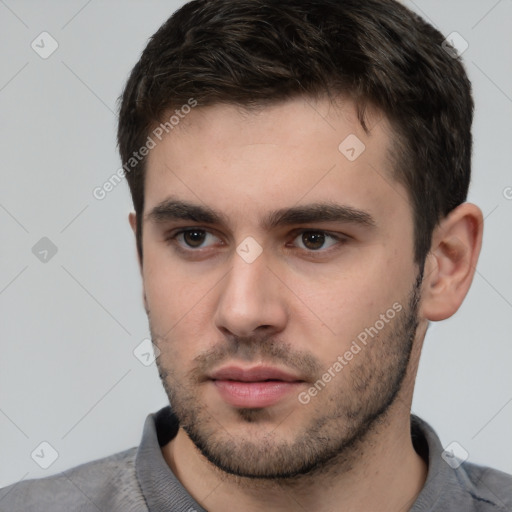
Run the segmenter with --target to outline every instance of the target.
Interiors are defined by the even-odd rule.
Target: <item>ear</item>
[[[134,234],[136,240],[137,232],[137,228],[136,215],[134,212],[130,212],[128,217],[131,228]],[[139,264],[139,269],[142,276],[142,264],[140,256],[137,250],[136,250],[138,262]]]
[[[439,321],[451,317],[460,307],[469,289],[474,276],[481,247],[483,230],[483,216],[481,211],[476,205],[469,203],[463,203],[449,213],[439,224],[433,232],[431,248],[426,260],[420,311],[421,316],[432,321]]]
[[[137,234],[137,228],[136,215],[134,212],[130,212],[128,217],[131,228],[135,236],[135,241]],[[142,262],[138,250],[136,249],[137,258],[141,275],[143,278],[143,271]],[[143,299],[144,307],[147,313],[149,312],[147,302],[147,300],[144,288],[144,282],[143,285]]]

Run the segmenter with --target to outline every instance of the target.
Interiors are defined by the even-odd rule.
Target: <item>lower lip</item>
[[[226,402],[235,407],[246,408],[261,408],[271,406],[287,396],[294,391],[296,392],[300,382],[270,381],[246,382],[227,380],[215,380],[213,381],[221,396]]]

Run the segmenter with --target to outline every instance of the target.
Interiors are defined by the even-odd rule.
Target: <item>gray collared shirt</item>
[[[191,497],[172,472],[162,455],[161,448],[176,435],[178,428],[177,420],[169,406],[147,416],[140,445],[117,454],[81,465],[58,474],[44,478],[19,482],[0,490],[0,512],[206,512],[203,508]],[[443,449],[438,437],[428,424],[416,416],[411,415],[411,432],[415,448],[428,462],[428,475],[424,487],[409,512],[512,512],[512,476],[496,470],[466,462],[459,464],[453,461],[446,462],[442,457]]]

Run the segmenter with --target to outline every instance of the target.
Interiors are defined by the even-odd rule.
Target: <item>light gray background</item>
[[[120,167],[115,145],[117,97],[148,39],[182,2],[168,1],[31,1],[0,0],[0,34],[2,51],[0,59],[1,158],[0,221],[1,231],[0,302],[0,487],[24,479],[49,475],[86,461],[105,456],[138,444],[146,415],[167,404],[154,364],[146,367],[132,354],[136,346],[148,336],[134,242],[126,217],[131,209],[127,183],[120,184],[101,202],[91,194]],[[512,0],[417,0],[404,2],[447,34],[457,30],[470,45],[463,57],[473,83],[476,102],[474,173],[470,199],[481,207],[486,218],[484,245],[471,291],[460,311],[453,318],[432,327],[427,337],[412,410],[435,426],[445,446],[456,440],[469,454],[470,460],[512,472],[512,378],[510,370],[512,351],[512,199],[512,178],[510,167],[512,160]],[[41,59],[30,46],[41,31],[48,31],[60,45],[48,59]],[[43,440],[53,445],[59,457],[47,470],[41,469],[30,456]],[[45,263],[36,258],[31,249],[45,235],[58,247],[58,253]]]

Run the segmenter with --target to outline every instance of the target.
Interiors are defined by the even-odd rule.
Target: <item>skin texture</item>
[[[454,210],[436,229],[423,274],[413,260],[413,217],[406,190],[390,177],[393,134],[384,117],[376,115],[369,136],[359,126],[353,104],[346,101],[335,107],[327,101],[299,98],[249,113],[229,104],[196,109],[149,153],[147,165],[141,271],[152,340],[161,352],[157,362],[162,382],[182,426],[176,438],[162,449],[166,461],[186,488],[202,506],[213,512],[237,506],[244,510],[329,510],[342,500],[346,510],[407,510],[421,489],[426,476],[426,465],[413,449],[409,433],[410,407],[420,352],[428,321],[448,318],[458,309],[471,283],[482,237],[482,215],[476,206],[466,203]],[[264,365],[287,371],[300,381],[279,401],[263,408],[236,407],[226,402],[209,376],[226,364],[246,368]],[[269,226],[264,221],[271,211],[326,203],[342,205],[369,215],[373,224],[332,220]],[[155,207],[170,199],[210,208],[222,216],[222,222],[207,223],[181,219],[163,219],[151,214]],[[348,135],[357,135],[366,149],[352,162],[337,148]],[[356,354],[353,342],[371,327],[375,328]],[[250,263],[236,247],[262,252]],[[308,391],[320,378],[324,381],[316,393]],[[186,236],[177,232],[186,228],[197,231]],[[342,370],[333,367],[343,357]],[[129,221],[136,230],[133,213]]]

